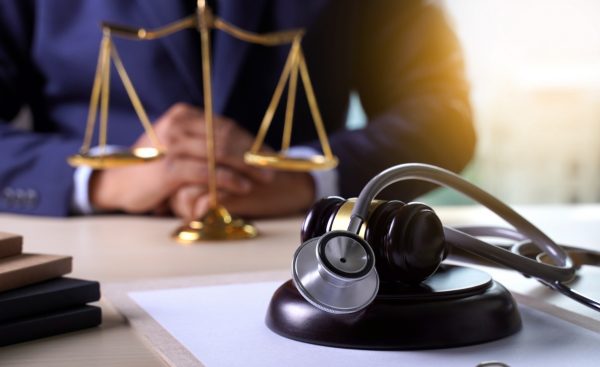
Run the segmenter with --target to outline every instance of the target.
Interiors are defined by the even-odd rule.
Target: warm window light
[[[600,2],[593,0],[452,0],[444,4],[462,42],[472,88],[472,98],[479,138],[477,156],[468,174],[480,184],[502,198],[515,203],[585,202],[600,200],[600,24],[596,19],[600,11]]]

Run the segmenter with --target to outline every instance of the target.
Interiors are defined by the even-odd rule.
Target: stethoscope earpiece
[[[369,305],[377,294],[379,286],[379,280],[375,267],[375,256],[371,247],[366,241],[356,234],[348,231],[331,231],[322,236],[311,239],[302,244],[297,250],[294,256],[293,267],[293,280],[297,288],[303,297],[317,308],[334,313],[350,313],[359,311]]]

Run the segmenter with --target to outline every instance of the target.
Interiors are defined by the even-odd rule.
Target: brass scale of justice
[[[102,23],[103,33],[91,96],[84,139],[80,152],[67,158],[71,166],[86,166],[96,169],[109,169],[150,162],[162,158],[166,152],[159,142],[151,123],[112,40],[113,35],[123,38],[137,40],[155,40],[188,28],[196,28],[200,33],[202,57],[201,62],[202,67],[208,174],[209,210],[203,217],[181,226],[173,234],[174,239],[181,243],[191,243],[208,240],[227,240],[253,238],[258,233],[255,227],[239,218],[233,218],[224,206],[219,204],[217,196],[215,151],[214,142],[210,48],[210,29],[219,29],[243,41],[266,46],[277,46],[291,44],[290,51],[251,149],[245,153],[244,159],[247,164],[276,169],[295,171],[305,171],[334,168],[338,162],[331,150],[314,92],[301,46],[304,30],[300,29],[260,34],[247,31],[233,25],[214,15],[204,0],[198,0],[196,13],[156,29],[137,28],[107,23]],[[153,146],[138,148],[116,153],[106,152],[110,85],[111,59],[136,113]],[[290,146],[298,73],[301,78],[323,154],[304,158],[287,157],[287,151]],[[261,153],[261,148],[287,83],[288,87],[281,151],[274,153]],[[89,154],[99,108],[98,154]]]

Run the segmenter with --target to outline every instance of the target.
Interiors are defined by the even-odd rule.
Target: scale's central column
[[[206,134],[206,143],[208,166],[208,185],[210,204],[210,209],[216,209],[218,205],[217,199],[216,176],[216,166],[214,141],[213,114],[211,68],[211,53],[209,27],[208,22],[212,19],[212,15],[207,7],[204,0],[198,0],[198,22],[201,41],[202,63],[203,88]]]
[[[177,229],[174,234],[175,239],[183,243],[191,243],[200,241],[242,239],[255,237],[257,233],[256,228],[240,219],[233,219],[229,212],[218,203],[216,180],[216,168],[212,92],[210,42],[210,30],[214,18],[210,8],[206,6],[205,0],[198,0],[197,5],[198,27],[201,41],[204,106],[206,137],[206,149],[208,176],[209,209],[203,217],[193,221]]]

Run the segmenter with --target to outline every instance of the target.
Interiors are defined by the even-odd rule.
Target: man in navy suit
[[[303,46],[316,95],[335,155],[341,160],[339,166],[333,171],[304,173],[261,170],[244,164],[243,155],[252,142],[290,47],[269,47],[247,44],[219,31],[212,32],[214,73],[213,82],[219,191],[223,204],[235,214],[251,216],[283,215],[306,209],[317,198],[324,195],[356,196],[364,184],[379,171],[402,162],[427,162],[460,171],[472,156],[475,141],[460,49],[440,9],[429,1],[361,0],[220,0],[210,2],[218,16],[242,28],[258,33],[305,27]],[[76,170],[66,165],[66,157],[77,152],[81,144],[101,34],[98,25],[102,21],[154,29],[193,13],[195,1],[121,0],[1,0],[0,11],[0,211],[46,215],[119,211],[134,213],[169,212],[188,218],[202,214],[207,206],[200,40],[195,30],[186,30],[157,41],[143,42],[117,39],[115,44],[161,140],[168,150],[166,158],[154,163],[104,171]],[[116,146],[149,145],[121,83],[112,72],[108,142]],[[293,150],[301,155],[319,148],[304,94],[299,93],[292,139]],[[351,91],[358,94],[369,120],[365,128],[348,131],[344,125]],[[388,197],[407,200],[421,194],[429,187],[402,182],[387,192]],[[278,148],[284,114],[278,111],[265,143]],[[32,128],[24,130],[10,124],[25,105],[31,110]]]

